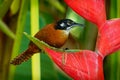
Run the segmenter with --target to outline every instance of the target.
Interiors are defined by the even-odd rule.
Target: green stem
[[[117,0],[117,17],[120,18],[120,0]]]
[[[31,33],[32,37],[37,31],[38,33],[39,27],[39,0],[31,0],[31,8],[30,6],[31,10]],[[41,70],[40,65],[40,54],[37,54],[33,56],[32,59],[32,80],[41,80],[41,72],[40,68]]]
[[[117,12],[116,8],[117,9],[116,7],[117,3],[116,5],[116,0],[110,0],[110,14],[109,12],[110,16],[109,15],[110,19],[113,18],[117,17],[116,12]]]
[[[120,57],[120,52],[119,50],[117,57],[117,65],[118,63],[117,68],[117,80],[120,80],[120,60],[119,55]],[[117,0],[117,17],[120,18],[120,0]]]
[[[3,80],[3,66],[2,68],[3,64],[3,43],[4,45],[3,40],[3,35],[0,31],[0,76],[1,80]]]
[[[0,19],[3,18],[3,17],[7,12],[10,7],[11,4],[13,0],[5,0],[1,3],[0,8]]]
[[[113,54],[108,57],[109,59],[110,57],[110,67],[109,65],[110,69],[110,75],[109,80],[117,80],[117,58],[118,52],[117,52]],[[110,19],[117,17],[117,4],[115,0],[111,0],[110,11]],[[108,76],[109,76],[109,75],[108,74]]]
[[[16,56],[18,54],[20,47],[22,36],[25,25],[26,17],[28,10],[29,0],[22,0],[20,11],[18,18],[17,28],[15,41],[14,42],[12,53],[12,58]],[[15,66],[11,65],[10,67],[9,80],[13,80],[13,78],[15,70]]]
[[[2,61],[3,59],[3,66],[1,66],[3,70],[2,75],[2,79],[0,80],[8,80],[8,74],[10,73],[8,73],[10,61],[11,51],[12,48],[10,47],[12,44],[12,39],[8,38],[7,39],[5,44],[7,45],[4,47],[4,51],[3,54],[4,52],[3,56]]]

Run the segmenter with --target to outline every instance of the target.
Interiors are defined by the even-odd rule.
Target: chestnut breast
[[[40,40],[41,40],[52,46],[56,47],[57,48],[62,47],[65,43],[68,38],[69,32],[65,30],[63,30],[55,29],[55,24],[53,23],[54,24],[50,24],[46,26],[38,32],[35,36],[37,38]]]

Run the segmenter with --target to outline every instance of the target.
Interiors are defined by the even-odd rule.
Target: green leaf
[[[47,47],[51,48],[49,45],[42,41],[38,40],[38,39],[33,37],[29,35],[25,32],[24,31],[24,35],[29,39],[37,46],[44,51],[45,49],[45,47]]]
[[[24,35],[29,39],[37,46],[44,51],[45,51],[45,48],[50,48],[57,51],[66,52],[64,51],[69,52],[76,52],[81,50],[77,49],[74,49],[66,50],[53,47],[42,41],[41,41],[38,39],[29,35],[25,32],[24,31]]]
[[[14,34],[8,27],[1,19],[0,22],[0,28],[5,34],[14,39],[15,39],[15,35]]]

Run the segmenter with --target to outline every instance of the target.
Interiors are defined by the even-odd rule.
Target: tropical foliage
[[[120,25],[120,21],[119,16],[120,18],[120,1],[118,0],[97,0],[99,1],[93,0],[75,0],[77,1],[71,0],[16,0],[0,0],[0,56],[0,80],[73,80],[71,79],[80,80],[80,79],[84,80],[88,79],[93,80],[91,79],[99,80],[97,79],[104,80],[119,80],[120,78],[120,69],[119,71],[120,62],[119,55],[120,55],[119,51],[115,52],[120,48],[120,41],[119,37],[120,37],[119,33],[120,29],[119,27]],[[62,52],[58,49],[48,46],[44,43],[31,36],[33,36],[36,32],[47,24],[54,22],[63,18],[69,18],[77,22],[81,23],[85,25],[85,28],[77,28],[71,31],[71,34],[75,40],[71,42],[67,41],[69,42],[63,47],[70,46],[72,49]],[[10,64],[10,60],[17,56],[17,55],[21,53],[26,49],[28,45],[30,40],[31,40],[38,46],[43,49],[43,53],[35,55],[32,59],[18,66],[15,66]],[[54,65],[55,62],[58,66]],[[23,32],[27,32],[24,35]],[[44,54],[44,52],[47,53],[48,54]],[[117,19],[112,19],[115,18]]]

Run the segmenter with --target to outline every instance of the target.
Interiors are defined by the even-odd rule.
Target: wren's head
[[[80,24],[75,22],[70,19],[63,19],[59,21],[58,21],[55,27],[56,29],[63,30],[68,30],[72,28],[73,27],[78,25],[79,26],[83,26],[83,24]]]

